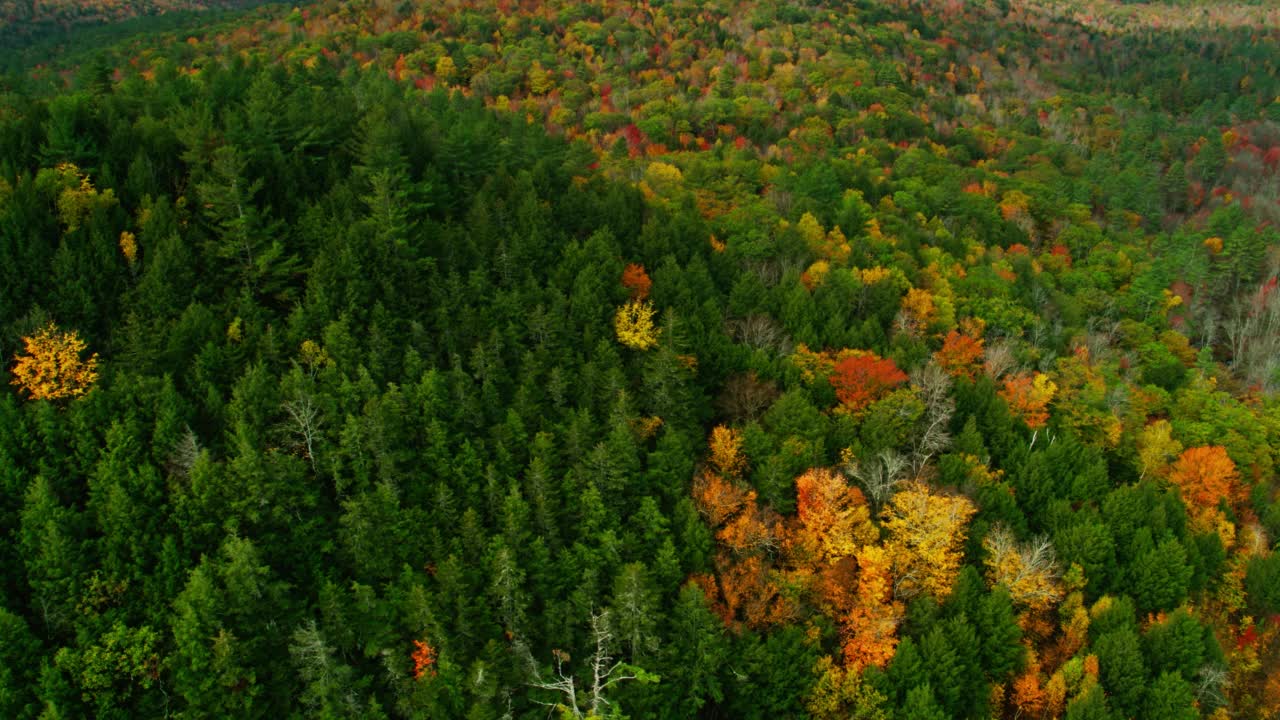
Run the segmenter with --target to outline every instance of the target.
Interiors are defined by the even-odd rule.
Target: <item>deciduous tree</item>
[[[796,478],[797,504],[799,524],[795,534],[799,536],[795,544],[807,551],[803,555],[812,555],[815,562],[830,564],[853,555],[860,547],[876,540],[878,532],[870,521],[870,512],[862,493],[848,484],[843,477],[827,468],[812,468]]]
[[[943,346],[933,356],[935,361],[952,377],[973,380],[983,368],[984,339],[951,330],[944,340]]]
[[[1011,413],[1022,420],[1032,430],[1043,428],[1049,420],[1048,404],[1052,400],[1057,389],[1055,384],[1045,374],[1037,373],[1033,376],[1029,374],[1022,374],[1006,377],[1003,381],[1003,387],[999,393],[1008,405]]]
[[[1044,611],[1049,609],[1061,599],[1062,592],[1058,578],[1059,570],[1053,546],[1048,537],[1038,537],[1025,544],[1019,544],[1008,529],[1001,526],[990,531],[982,544],[987,553],[986,563],[990,580],[993,584],[1005,586],[1014,602],[1034,612]]]
[[[936,493],[923,483],[911,483],[894,496],[882,513],[883,527],[887,534],[885,548],[893,563],[894,597],[907,598],[924,593],[941,600],[949,595],[962,559],[962,548],[967,532],[967,523],[977,510],[967,498]]]
[[[86,359],[81,356],[87,345],[74,330],[63,332],[51,323],[32,336],[23,338],[25,353],[16,357],[17,363],[12,372],[14,377],[11,382],[35,400],[56,400],[78,397],[87,393],[97,379],[98,354],[93,354]]]
[[[857,554],[859,572],[854,605],[844,617],[839,619],[842,625],[843,655],[847,667],[858,671],[867,666],[885,667],[893,657],[897,644],[896,629],[902,614],[902,605],[893,599],[892,559],[881,546],[867,545],[860,549]]]
[[[1179,490],[1184,500],[1193,514],[1216,508],[1221,500],[1233,498],[1239,477],[1236,467],[1223,446],[1212,445],[1188,448],[1179,456],[1170,473],[1170,480]]]
[[[614,320],[615,331],[620,342],[630,348],[643,351],[654,347],[658,344],[657,331],[653,321],[655,310],[650,302],[634,299],[629,301],[617,310]]]
[[[889,359],[882,358],[872,352],[863,352],[845,358],[836,363],[829,379],[841,403],[841,408],[846,411],[859,412],[894,388],[906,382],[909,378]]]
[[[632,300],[646,300],[650,291],[652,282],[643,265],[632,262],[625,267],[621,279],[621,284],[630,291]]]

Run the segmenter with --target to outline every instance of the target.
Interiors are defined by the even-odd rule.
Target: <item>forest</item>
[[[1252,1],[962,0],[315,0],[311,2],[0,2],[0,718],[74,718],[859,719],[1280,719],[1280,12]]]

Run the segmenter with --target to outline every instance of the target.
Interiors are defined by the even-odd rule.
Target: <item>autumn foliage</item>
[[[898,645],[897,628],[904,614],[903,600],[921,592],[945,599],[958,573],[967,524],[976,509],[967,498],[940,493],[914,482],[892,497],[877,527],[864,494],[837,471],[824,467],[810,468],[795,478],[796,514],[782,520],[760,504],[755,490],[745,487],[737,477],[741,463],[736,432],[721,425],[711,433],[709,471],[699,473],[694,482],[694,501],[719,542],[715,574],[694,576],[715,611],[729,627],[763,628],[798,618],[807,607],[827,615],[839,627],[844,670],[858,672],[869,666],[887,667]]]
[[[794,532],[795,546],[805,549],[804,555],[817,563],[833,563],[855,554],[860,546],[873,542],[878,538],[878,532],[870,521],[870,511],[861,491],[849,485],[845,478],[827,468],[812,468],[796,478],[798,528]]]
[[[650,302],[633,299],[618,309],[615,315],[615,329],[618,339],[623,345],[636,350],[648,350],[657,345],[657,332],[653,320],[655,310]]]
[[[713,429],[709,445],[710,449],[710,463],[722,477],[731,478],[740,476],[746,467],[746,461],[741,452],[741,440],[739,432],[722,425],[718,425]]]
[[[414,678],[420,680],[426,677],[430,677],[436,675],[437,652],[426,640],[415,640],[412,658],[414,665]]]
[[[883,547],[868,545],[859,551],[857,558],[859,573],[855,603],[841,620],[843,642],[842,649],[846,666],[859,670],[868,666],[885,667],[893,657],[897,644],[896,629],[903,611],[902,603],[893,600],[892,560]]]
[[[1037,373],[1035,375],[1023,374],[1006,377],[1003,381],[1003,387],[999,393],[1007,404],[1012,414],[1022,420],[1032,430],[1044,427],[1049,419],[1048,405],[1058,388],[1045,374]]]
[[[648,297],[652,283],[642,264],[631,263],[626,266],[621,277],[621,284],[630,291],[632,300],[643,301]]]
[[[873,353],[868,352],[844,358],[836,363],[829,379],[844,410],[854,412],[860,411],[896,387],[908,381],[907,375],[898,368],[891,359],[882,358]]]
[[[14,377],[11,382],[35,400],[57,400],[77,397],[86,394],[97,378],[97,367],[98,357],[96,353],[86,359],[81,356],[86,347],[75,331],[63,332],[50,323],[32,336],[23,338],[25,353],[16,357],[17,363],[12,372]]]
[[[963,558],[963,548],[967,523],[977,510],[972,502],[963,496],[949,496],[938,493],[922,483],[913,483],[894,495],[888,506],[882,512],[882,526],[887,534],[885,548],[893,563],[896,581],[895,596],[905,598],[924,593],[941,600],[948,596]]]
[[[1179,490],[1184,501],[1193,515],[1217,508],[1221,500],[1232,500],[1239,477],[1236,466],[1222,446],[1213,445],[1188,448],[1175,460],[1169,479]]]
[[[984,351],[984,340],[952,330],[945,337],[943,347],[934,354],[935,361],[950,375],[955,378],[975,379],[981,367]]]

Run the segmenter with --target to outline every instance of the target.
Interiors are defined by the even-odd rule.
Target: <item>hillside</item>
[[[897,0],[813,3],[326,0],[68,31],[61,53],[0,56],[0,205],[0,597],[0,717],[812,718],[1280,718],[1280,107],[1280,26],[1265,3]]]
[[[115,23],[134,18],[180,13],[199,13],[214,10],[235,10],[266,4],[273,0],[0,0],[0,47],[15,47],[52,36],[60,36],[75,28]]]

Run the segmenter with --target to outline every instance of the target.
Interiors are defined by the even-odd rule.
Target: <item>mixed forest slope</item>
[[[81,27],[115,23],[134,18],[169,14],[241,9],[269,3],[273,0],[0,0],[0,48],[28,43],[51,36],[65,37],[70,30]]]
[[[0,79],[0,531],[0,716],[73,717],[777,718],[1274,718],[1280,705],[1280,401],[1280,54],[1267,7],[945,0],[816,3],[325,0],[82,46]]]

